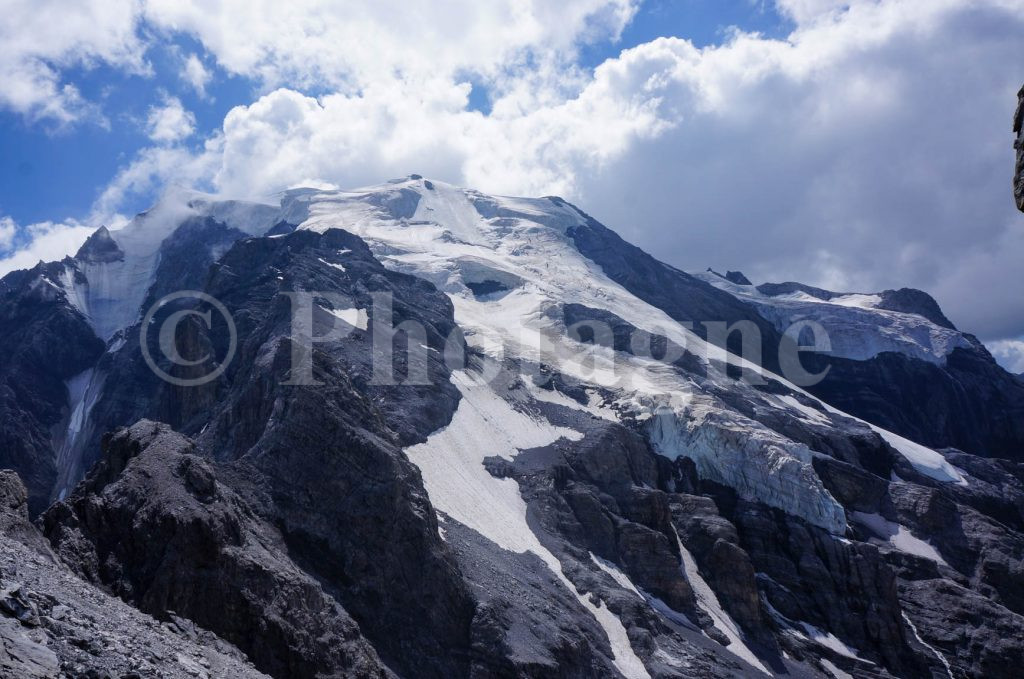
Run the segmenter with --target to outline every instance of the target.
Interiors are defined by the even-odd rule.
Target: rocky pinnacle
[[[1018,105],[1014,117],[1013,131],[1016,136],[1014,147],[1016,151],[1016,161],[1013,185],[1016,204],[1019,210],[1024,211],[1024,123],[1024,90],[1023,86],[1018,93]]]

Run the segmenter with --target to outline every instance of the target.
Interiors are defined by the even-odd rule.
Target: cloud
[[[0,252],[5,252],[9,250],[14,241],[17,231],[16,223],[9,217],[0,217]]]
[[[165,95],[161,106],[150,106],[146,124],[146,131],[152,141],[163,144],[170,144],[178,142],[192,135],[195,130],[195,115],[184,108],[180,100],[175,97]]]
[[[494,192],[531,195],[562,194],[658,257],[685,268],[740,268],[755,280],[798,280],[842,290],[868,291],[913,285],[933,292],[954,322],[990,341],[1024,336],[1024,225],[1009,196],[1012,153],[1008,124],[1020,82],[1019,46],[1024,38],[1024,0],[777,0],[775,7],[796,25],[791,35],[778,40],[736,31],[724,44],[700,49],[685,39],[663,38],[633,47],[588,72],[575,62],[582,43],[615,40],[636,9],[633,0],[574,0],[564,3],[451,1],[440,9],[395,2],[366,2],[344,7],[304,0],[298,6],[225,0],[217,5],[148,0],[138,10],[155,37],[186,34],[199,43],[206,63],[257,82],[260,96],[228,113],[221,128],[194,152],[170,145],[190,124],[178,127],[123,168],[98,201],[93,216],[111,215],[165,183],[195,185],[233,196],[262,196],[305,182],[355,187],[414,172]],[[493,105],[488,116],[468,107],[472,86],[486,89]]]
[[[121,213],[128,204],[137,204],[139,200],[151,201],[166,188],[173,186],[204,189],[211,188],[210,179],[216,170],[217,159],[222,155],[222,138],[215,135],[204,143],[200,151],[194,152],[181,146],[157,146],[142,150],[132,162],[121,168],[117,174],[107,185],[94,203],[86,222],[97,225],[101,224],[116,225],[124,222],[127,218]]]
[[[144,48],[135,31],[140,8],[135,0],[86,0],[70,3],[53,0],[12,0],[5,2],[0,23],[0,107],[36,120],[47,120],[64,126],[85,117],[102,121],[102,116],[95,104],[86,101],[75,86],[62,80],[61,71],[74,66],[88,68],[104,63],[135,73],[145,73]]]
[[[329,89],[351,94],[372,83],[398,79],[411,84],[455,78],[469,72],[498,82],[507,71],[529,62],[536,64],[570,60],[579,44],[617,36],[635,12],[639,0],[567,0],[553,4],[544,0],[495,0],[491,2],[452,0],[439,5],[390,0],[354,0],[344,3],[302,0],[284,4],[273,0],[226,0],[217,4],[181,0],[147,0],[144,11],[147,22],[168,31],[184,32],[199,40],[221,68],[230,73],[257,79],[269,90],[286,84],[295,89]]]
[[[1009,371],[1016,374],[1024,374],[1024,339],[989,342],[987,347],[999,363]]]
[[[47,262],[59,260],[68,255],[74,254],[95,229],[73,220],[65,222],[44,222],[36,223],[20,228],[8,217],[0,217],[0,240],[9,228],[13,234],[11,238],[20,241],[18,249],[4,258],[0,258],[0,277],[14,270],[30,268],[41,261]],[[0,242],[0,252],[4,249]]]
[[[643,45],[618,60],[638,64],[662,62],[644,83],[659,83],[649,98],[658,102],[657,119],[671,124],[653,139],[640,139],[603,164],[576,168],[576,196],[592,213],[644,247],[683,268],[741,268],[755,281],[797,280],[841,290],[870,291],[911,285],[933,292],[955,323],[990,340],[1024,334],[1024,268],[1024,221],[1013,207],[1008,185],[1013,163],[1008,126],[1022,75],[1013,56],[1024,38],[1024,4],[1017,2],[853,2],[851,9],[807,17],[787,40],[777,41],[746,35],[698,54],[677,43]]]
[[[213,76],[196,54],[191,54],[184,59],[181,76],[184,81],[189,84],[199,97],[205,99],[208,97],[206,88]]]

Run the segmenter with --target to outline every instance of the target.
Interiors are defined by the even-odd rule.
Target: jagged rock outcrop
[[[1013,121],[1013,132],[1015,136],[1014,147],[1016,151],[1016,162],[1013,183],[1013,192],[1018,209],[1024,211],[1024,86],[1018,93],[1018,104]]]
[[[0,676],[21,679],[53,679],[57,677],[165,677],[176,679],[212,679],[227,676],[249,679],[267,678],[256,670],[235,647],[189,621],[165,611],[162,623],[75,576],[50,550],[45,539],[28,520],[27,491],[15,473],[0,470],[0,654]]]
[[[215,465],[194,454],[194,444],[164,425],[142,421],[111,436],[106,445],[106,456],[69,498],[52,506],[42,518],[43,528],[56,553],[82,577],[105,586],[144,611],[160,617],[172,610],[240,647],[262,671],[275,676],[390,676],[372,648],[361,636],[358,626],[319,584],[291,563],[284,540],[272,525],[258,519],[258,506],[244,498],[255,493],[237,476],[238,492],[222,480]]]
[[[125,253],[113,238],[106,226],[101,226],[86,240],[77,253],[75,259],[86,264],[95,264],[110,263],[123,260]]]

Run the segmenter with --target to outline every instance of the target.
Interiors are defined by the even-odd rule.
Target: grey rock
[[[0,619],[0,676],[22,679],[52,679],[58,676],[59,662],[56,654],[45,646],[30,639],[16,623],[8,619]]]
[[[881,300],[877,308],[920,315],[941,327],[956,329],[952,323],[944,314],[935,299],[923,291],[909,288],[903,288],[896,290],[886,290],[880,293]]]
[[[382,677],[390,675],[349,616],[320,586],[291,563],[282,539],[272,527],[257,519],[255,509],[227,485],[217,481],[212,463],[193,455],[193,444],[164,425],[143,421],[109,438],[106,457],[66,501],[55,504],[41,519],[55,551],[83,577],[109,587],[120,596],[159,617],[174,611],[241,648],[260,669],[276,676],[345,676]],[[190,626],[175,618],[175,626],[189,636]]]
[[[29,535],[35,528],[25,520],[25,503],[11,509],[7,503],[0,503],[0,520],[6,526],[21,525],[16,534],[0,530],[0,580],[3,592],[0,608],[0,677],[22,678],[91,677],[165,677],[174,679],[228,677],[265,679],[237,649],[208,631],[194,627],[187,635],[175,628],[168,627],[78,577],[40,546],[41,534]],[[8,489],[21,484],[14,474],[3,474],[0,487]],[[34,618],[20,621],[30,609]],[[12,495],[26,497],[24,487]]]
[[[1018,209],[1024,211],[1024,86],[1018,93],[1018,103],[1013,122],[1013,132],[1015,136],[1014,147],[1016,151],[1016,162],[1013,183],[1014,196]]]
[[[75,259],[84,263],[106,263],[123,260],[124,253],[111,236],[106,226],[101,226],[87,239],[76,254]]]
[[[1005,679],[1018,678],[1024,657],[1024,619],[980,595],[948,580],[923,580],[901,583],[899,590],[901,604],[916,633],[910,632],[914,643],[918,637],[926,644],[925,653],[930,654],[934,662],[933,672],[944,674],[944,665],[937,655],[949,663],[953,676]]]
[[[26,626],[35,627],[40,624],[39,617],[35,606],[27,597],[22,585],[18,583],[12,583],[4,586],[0,591],[0,612],[15,619]]]
[[[1002,369],[983,348],[967,349],[957,347],[949,356],[944,366],[914,359],[902,354],[887,352],[865,361],[819,356],[806,361],[808,370],[814,372],[828,365],[830,373],[818,384],[809,389],[814,395],[844,411],[934,448],[955,448],[976,455],[1020,460],[1024,446],[1024,384]]]
[[[749,286],[754,284],[741,272],[737,271],[727,271],[725,278],[731,282],[738,285],[744,285]]]

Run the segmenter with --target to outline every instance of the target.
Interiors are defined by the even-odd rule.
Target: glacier
[[[738,285],[712,272],[693,272],[692,275],[751,304],[782,333],[800,320],[813,319],[827,331],[831,355],[854,360],[866,360],[885,352],[896,352],[936,364],[943,364],[955,347],[972,348],[971,342],[957,330],[939,325],[921,315],[878,308],[881,298],[878,294],[846,293],[824,299],[799,291],[774,296],[763,293],[752,285]]]
[[[682,456],[695,460],[700,477],[734,488],[742,497],[776,507],[839,535],[847,529],[843,509],[822,484],[812,466],[812,450],[737,412],[714,395],[717,390],[746,388],[725,376],[720,352],[662,310],[637,298],[581,253],[572,240],[571,229],[587,225],[589,218],[562,200],[493,196],[412,175],[383,184],[344,192],[297,188],[281,193],[280,204],[228,201],[192,191],[172,190],[154,207],[108,235],[122,254],[107,261],[65,260],[61,288],[113,351],[124,342],[118,333],[137,321],[159,262],[161,245],[181,222],[191,217],[211,217],[249,235],[262,235],[279,222],[318,232],[340,227],[363,238],[386,268],[429,280],[449,296],[468,344],[497,362],[510,358],[550,368],[590,386],[591,402],[586,405],[525,380],[535,397],[616,421],[627,420],[642,426],[658,452],[672,459]],[[687,376],[663,362],[572,340],[559,311],[569,303],[607,311],[647,333],[662,336],[700,357],[708,375],[703,378]],[[883,327],[882,339],[938,361],[947,348],[945,331],[919,317],[899,318],[891,333]],[[872,427],[924,473],[943,482],[966,483],[964,476],[935,452],[879,428]],[[858,331],[836,334],[840,354],[848,340],[866,351],[859,313],[878,314],[873,295],[846,295],[832,301],[837,314],[854,314],[842,323]],[[823,404],[818,411],[789,396],[777,396],[772,405],[800,418],[821,422],[825,412],[844,414]],[[725,287],[765,306],[768,298],[749,286],[736,286],[711,273],[698,276],[718,287]],[[348,324],[365,330],[368,326],[367,309],[330,310]],[[770,301],[795,313],[801,304],[825,304],[805,297]],[[818,401],[760,366],[744,365]],[[769,398],[748,390],[750,398],[763,401]]]

